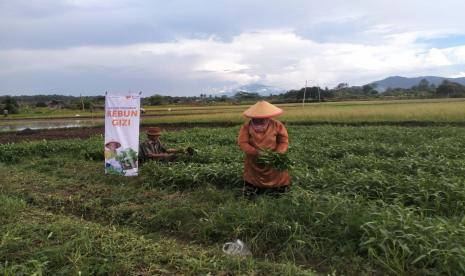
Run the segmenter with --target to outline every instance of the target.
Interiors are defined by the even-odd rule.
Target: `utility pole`
[[[81,102],[83,112],[84,110],[84,104],[82,96],[82,94],[80,94]]]
[[[305,101],[306,92],[307,84],[307,79],[305,82],[305,85],[303,97],[302,107],[304,107]]]
[[[318,97],[320,103],[321,101],[320,88],[318,84],[317,88],[318,90]]]

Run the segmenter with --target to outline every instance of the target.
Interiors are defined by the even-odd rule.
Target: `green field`
[[[301,104],[294,104],[278,105],[284,110],[284,114],[279,119],[289,123],[352,123],[375,122],[456,122],[465,123],[465,100],[460,99],[458,100],[443,100],[389,101],[344,102],[324,103],[306,104],[303,108]],[[188,114],[180,114],[167,116],[163,116],[158,118],[145,118],[141,121],[146,124],[169,123],[222,122],[226,122],[241,123],[244,119],[241,114],[248,106],[242,106],[235,108],[228,107],[226,110],[218,107],[202,110],[201,114],[198,109]],[[169,111],[156,111],[161,115]],[[185,109],[181,112],[187,112]]]
[[[287,122],[350,122],[402,122],[409,121],[432,122],[458,122],[465,123],[465,99],[430,99],[426,100],[364,101],[316,103],[307,103],[304,107],[300,104],[283,104],[279,105],[285,112],[281,119]],[[142,119],[143,123],[148,124],[165,123],[226,122],[239,123],[243,121],[241,114],[249,105],[178,106],[172,105],[170,106],[145,106],[146,112]],[[104,114],[102,110],[92,113],[79,110],[50,110],[45,108],[33,109],[26,113],[11,115],[10,118],[19,120],[30,119],[41,119],[62,118],[77,119],[103,118]],[[0,120],[0,125],[12,124],[12,121],[4,121]]]
[[[168,146],[192,146],[198,150],[198,155],[172,164],[150,163],[142,165],[140,177],[128,178],[103,175],[102,136],[84,140],[45,141],[0,145],[0,270],[4,275],[59,274],[116,274],[151,275],[155,274],[228,275],[311,275],[316,272],[349,275],[373,274],[434,275],[442,274],[460,275],[465,273],[465,129],[456,127],[428,127],[416,128],[387,126],[355,127],[313,126],[290,126],[290,158],[297,163],[292,171],[293,185],[290,193],[278,198],[265,195],[254,199],[246,199],[241,192],[242,154],[236,145],[237,128],[195,129],[167,133],[164,139]],[[246,258],[229,257],[221,252],[221,245],[236,238],[243,240],[250,246],[253,256]]]

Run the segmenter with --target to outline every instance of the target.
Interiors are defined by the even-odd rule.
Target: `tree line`
[[[372,99],[395,98],[401,99],[404,98],[458,98],[465,97],[465,86],[445,79],[441,84],[437,86],[428,82],[426,79],[422,79],[418,84],[407,89],[401,88],[388,88],[383,92],[378,92],[376,84],[369,84],[361,86],[350,86],[346,83],[341,83],[331,89],[327,87],[322,88],[315,86],[291,90],[280,94],[264,96],[255,93],[244,91],[240,91],[231,97],[214,95],[200,94],[200,96],[165,96],[157,94],[147,97],[142,98],[142,105],[185,104],[202,104],[225,103],[239,104],[264,99],[274,103],[282,103],[301,102],[305,99],[307,102]],[[0,96],[0,108],[3,110],[8,110],[10,114],[18,113],[20,106],[80,109],[91,110],[104,107],[104,96],[89,96],[83,97],[56,95],[33,95],[31,96]]]

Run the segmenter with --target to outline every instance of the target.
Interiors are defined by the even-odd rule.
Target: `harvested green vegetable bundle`
[[[287,154],[285,153],[280,153],[267,149],[263,150],[262,150],[258,158],[257,157],[257,162],[264,165],[272,167],[279,171],[283,171],[290,170],[294,164],[289,158]]]

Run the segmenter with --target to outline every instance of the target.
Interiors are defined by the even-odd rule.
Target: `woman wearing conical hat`
[[[117,153],[116,149],[120,148],[122,144],[114,139],[109,139],[109,140],[105,145],[105,159],[109,159],[114,158],[116,157]]]
[[[265,101],[260,101],[243,112],[243,115],[251,119],[241,127],[238,138],[238,145],[245,154],[244,163],[244,179],[246,188],[256,193],[262,193],[266,191],[271,191],[280,193],[286,191],[290,185],[290,177],[288,171],[279,171],[271,167],[261,164],[257,162],[257,157],[261,154],[261,150],[268,149],[280,153],[285,153],[288,148],[288,135],[287,130],[282,123],[272,118],[283,113],[283,110]]]
[[[105,143],[105,149],[104,153],[105,159],[105,169],[107,173],[116,174],[122,174],[123,172],[123,168],[120,162],[116,159],[118,152],[117,154],[117,149],[121,147],[121,143],[114,139],[109,139],[109,141]]]

